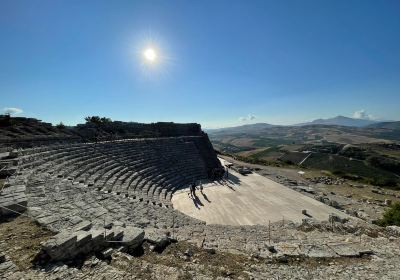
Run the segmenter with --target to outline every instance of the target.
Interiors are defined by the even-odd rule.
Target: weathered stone
[[[334,223],[334,222],[345,223],[350,219],[346,218],[343,218],[333,213],[332,212],[329,216],[329,222]]]
[[[74,230],[81,231],[85,231],[90,230],[91,226],[92,228],[92,223],[88,221],[82,221],[79,223],[75,226],[74,225]],[[81,220],[83,219],[78,218]]]
[[[330,244],[329,247],[337,254],[342,257],[356,257],[360,256],[360,252],[354,249],[354,247],[349,244]]]
[[[1,190],[3,191],[0,194],[0,216],[17,216],[20,214],[25,212],[27,208],[27,198],[25,194],[26,186],[24,185],[13,185]]]
[[[103,259],[107,259],[111,258],[111,256],[114,250],[113,248],[109,248],[101,252],[101,254],[100,254]]]
[[[55,260],[59,260],[68,259],[75,250],[75,246],[77,242],[77,236],[73,235],[69,232],[62,232],[53,237],[49,240],[42,244],[42,249],[51,259]]]
[[[400,236],[400,227],[398,226],[387,226],[386,229],[388,233],[394,236]]]
[[[324,245],[305,245],[304,248],[301,248],[301,253],[305,255],[306,257],[315,258],[328,258],[337,257],[338,255],[332,250],[328,247]]]
[[[295,244],[283,243],[278,243],[273,246],[273,248],[277,254],[281,255],[292,256],[298,256],[301,254],[299,246]]]
[[[141,245],[144,239],[145,233],[142,229],[130,226],[130,227],[125,228],[123,237],[121,241],[123,241],[121,243],[133,249]]]
[[[157,229],[152,228],[148,228],[145,232],[145,240],[153,245],[154,245],[156,250],[162,250],[166,247],[173,241],[170,237],[168,231]]]

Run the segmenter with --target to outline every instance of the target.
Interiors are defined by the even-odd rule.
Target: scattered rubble
[[[316,184],[321,183],[327,185],[341,185],[345,183],[346,181],[345,179],[337,177],[331,177],[324,176],[320,177],[317,177],[311,178],[308,180],[312,183]]]
[[[10,260],[8,256],[7,257],[4,253],[0,253],[0,275],[1,279],[9,277],[11,277],[13,273],[14,273],[18,270],[16,265]]]

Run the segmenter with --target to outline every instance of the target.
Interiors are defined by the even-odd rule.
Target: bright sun
[[[157,60],[157,55],[154,49],[150,48],[149,48],[145,50],[143,54],[146,60],[150,62],[155,62],[156,58]]]

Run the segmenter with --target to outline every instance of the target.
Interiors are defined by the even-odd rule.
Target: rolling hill
[[[310,122],[296,124],[296,126],[317,125],[332,125],[345,126],[362,127],[377,123],[376,121],[364,119],[358,119],[342,116],[337,116],[333,118],[323,119],[317,119]]]

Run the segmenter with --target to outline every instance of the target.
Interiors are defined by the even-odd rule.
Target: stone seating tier
[[[19,151],[18,166],[18,173],[21,178],[25,178],[27,207],[35,213],[41,212],[39,219],[52,229],[63,229],[74,222],[69,222],[74,216],[84,218],[88,217],[96,218],[110,212],[99,205],[98,198],[117,197],[129,205],[134,205],[135,210],[142,209],[138,213],[147,212],[143,217],[147,217],[149,208],[166,209],[171,207],[170,198],[175,190],[186,187],[195,180],[207,179],[207,165],[204,161],[192,137],[177,137],[173,138],[127,140],[92,144],[83,143],[69,144],[57,144],[27,149]],[[157,226],[158,221],[176,215],[181,215],[171,209],[165,210],[168,214],[163,213],[164,210],[158,210],[151,215],[156,219],[151,222],[153,226]],[[85,196],[90,202],[81,199],[79,195],[92,194]],[[189,221],[194,219],[182,215]],[[53,214],[55,207],[59,207],[57,211]],[[160,223],[161,228],[167,226]],[[60,218],[64,213],[66,217]],[[12,177],[9,182],[14,182]]]

